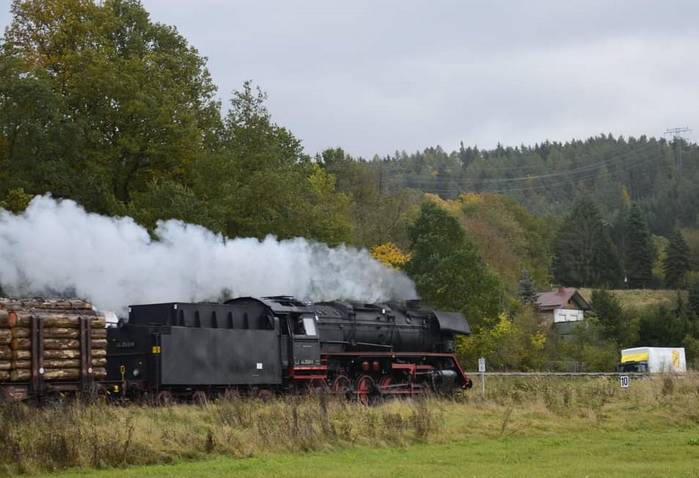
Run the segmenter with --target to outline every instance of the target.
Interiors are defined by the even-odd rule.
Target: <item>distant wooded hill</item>
[[[584,140],[575,140],[565,143],[545,142],[531,146],[509,147],[500,146],[491,150],[481,150],[476,147],[461,147],[458,151],[448,152],[437,146],[411,154],[401,152],[385,158],[375,158],[374,165],[386,182],[392,181],[403,186],[435,194],[447,199],[456,197],[463,192],[490,192],[509,196],[537,215],[561,217],[580,196],[591,196],[598,204],[609,223],[615,222],[617,213],[631,202],[639,204],[653,234],[668,235],[676,227],[696,227],[699,223],[699,147],[683,140],[667,140],[646,137],[628,138],[603,135]]]

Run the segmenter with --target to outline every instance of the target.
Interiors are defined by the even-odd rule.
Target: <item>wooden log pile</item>
[[[31,380],[33,363],[32,356],[32,322],[34,318],[41,322],[43,339],[41,343],[42,355],[43,379],[47,381],[78,380],[81,376],[81,358],[80,325],[81,318],[90,318],[90,354],[93,377],[98,380],[106,377],[106,360],[107,334],[105,317],[95,311],[89,302],[78,299],[14,299],[0,298],[0,382],[8,381],[19,382]]]

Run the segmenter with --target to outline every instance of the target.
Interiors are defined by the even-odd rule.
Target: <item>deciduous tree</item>
[[[241,236],[262,238],[269,234],[282,238],[301,236],[333,244],[348,242],[351,238],[353,229],[349,214],[351,198],[337,190],[335,177],[318,165],[313,163],[304,152],[300,141],[287,129],[274,123],[266,105],[266,94],[249,82],[245,82],[240,90],[234,93],[221,135],[221,147],[215,152],[207,155],[194,165],[194,194],[207,204],[203,225],[232,237]]]
[[[428,200],[422,204],[419,217],[409,230],[412,257],[405,269],[416,284],[418,292],[425,301],[435,306],[463,311],[469,321],[477,326],[488,323],[496,319],[500,307],[501,287],[496,277],[488,270],[474,246],[466,237],[458,221],[449,212]]]
[[[205,65],[205,60],[174,28],[153,22],[137,0],[107,0],[98,3],[86,0],[14,0],[11,9],[13,18],[5,34],[0,55],[0,133],[9,143],[4,160],[11,174],[11,187],[16,183],[33,193],[50,191],[59,196],[67,196],[101,212],[121,212],[136,193],[145,191],[157,180],[171,180],[187,185],[189,168],[202,151],[212,144],[213,134],[220,119],[214,86]]]
[[[373,257],[384,264],[396,269],[402,269],[410,259],[410,254],[406,253],[393,243],[390,242],[382,244],[376,246],[371,249],[371,253]]]

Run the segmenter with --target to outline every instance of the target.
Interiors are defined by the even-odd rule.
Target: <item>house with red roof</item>
[[[555,327],[560,333],[565,334],[569,333],[577,323],[583,321],[586,312],[591,310],[591,305],[576,288],[571,288],[561,287],[554,291],[538,293],[535,305],[537,310],[544,319]]]

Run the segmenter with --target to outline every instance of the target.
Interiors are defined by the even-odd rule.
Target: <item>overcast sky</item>
[[[693,142],[699,138],[699,1],[546,0],[536,1],[427,1],[393,0],[311,1],[143,0],[155,21],[174,25],[205,56],[222,100],[227,103],[231,92],[249,78],[269,93],[269,108],[276,122],[291,129],[311,154],[328,147],[341,146],[350,153],[367,157],[402,150],[411,151],[438,144],[451,151],[461,142],[482,146],[532,144],[546,139],[562,141],[610,132],[616,135],[661,135],[669,127],[688,126],[696,130],[686,136]],[[9,22],[9,0],[0,0],[2,26]]]

